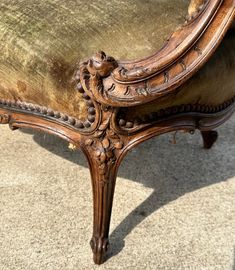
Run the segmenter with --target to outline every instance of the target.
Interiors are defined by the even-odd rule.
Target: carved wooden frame
[[[71,143],[76,147],[81,149],[87,157],[91,173],[94,205],[94,225],[91,243],[95,263],[100,264],[104,261],[109,245],[108,236],[114,190],[118,167],[128,151],[138,144],[157,135],[176,130],[185,130],[191,132],[197,129],[201,130],[205,148],[210,148],[217,138],[217,133],[212,130],[226,121],[235,112],[235,97],[217,106],[212,106],[197,104],[186,104],[159,111],[147,116],[145,121],[141,123],[128,122],[120,116],[121,109],[147,103],[174,91],[188,79],[206,62],[216,49],[235,17],[235,0],[206,0],[200,7],[197,12],[190,16],[183,27],[176,31],[167,41],[163,48],[155,54],[143,60],[130,62],[120,62],[102,52],[81,63],[80,68],[76,71],[74,76],[77,89],[87,102],[88,116],[86,121],[82,121],[48,108],[23,102],[8,100],[0,100],[0,123],[9,125],[11,129],[24,128],[32,128],[55,134]]]

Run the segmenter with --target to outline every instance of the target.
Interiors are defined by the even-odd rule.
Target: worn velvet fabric
[[[154,102],[136,107],[130,108],[129,107],[127,115],[129,115],[130,119],[134,119],[136,116],[140,117],[146,114],[170,107],[186,104],[193,104],[210,105],[214,106],[219,105],[235,96],[235,31],[231,29],[227,34],[221,45],[212,57],[199,72],[198,72],[182,86],[175,91],[174,94],[170,94]]]
[[[118,59],[128,59],[141,58],[147,56],[160,48],[171,32],[183,22],[187,12],[189,0],[150,0],[146,1],[138,0],[129,0],[123,1],[115,0],[0,0],[0,97],[24,101],[34,103],[67,113],[78,118],[85,117],[86,111],[85,102],[81,99],[81,95],[73,88],[70,82],[76,63],[80,60],[89,57],[98,50],[102,50]]]
[[[150,0],[146,1],[138,0],[129,0],[123,1],[115,0],[0,0],[0,98],[23,101],[48,107],[81,119],[85,119],[87,114],[87,108],[84,100],[75,88],[72,79],[77,62],[91,56],[95,51],[102,50],[118,59],[139,59],[151,54],[161,47],[169,35],[184,22],[187,13],[191,14],[195,12],[204,0]],[[212,64],[208,64],[206,68],[186,84],[173,98],[169,96],[152,104],[142,106],[137,110],[140,113],[183,103],[199,102],[219,103],[234,94],[234,64],[235,60],[234,49],[235,45],[234,38],[229,38],[232,40],[225,43]]]

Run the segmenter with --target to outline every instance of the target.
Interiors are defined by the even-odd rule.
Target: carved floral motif
[[[111,114],[109,114],[107,118],[102,122],[93,136],[85,140],[85,145],[90,148],[95,157],[98,167],[100,177],[98,182],[102,185],[108,184],[109,176],[109,171],[111,167],[110,165],[114,164],[117,158],[117,152],[123,148],[124,144],[119,135],[118,135],[111,129],[110,124],[110,120]]]

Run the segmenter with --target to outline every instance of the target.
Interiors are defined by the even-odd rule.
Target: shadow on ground
[[[188,134],[179,134],[177,137],[177,145],[170,144],[172,134],[163,135],[148,141],[140,145],[130,152],[125,159],[119,170],[119,176],[131,180],[136,181],[154,190],[152,194],[126,217],[115,229],[110,236],[110,240],[112,244],[112,253],[110,257],[119,253],[123,248],[125,244],[125,237],[140,223],[146,218],[162,206],[189,192],[227,180],[235,175],[235,167],[233,163],[234,157],[235,135],[234,137],[235,121],[230,121],[218,129],[219,133],[219,139],[215,145],[211,150],[204,150],[202,147],[202,142],[199,132],[192,136]],[[27,130],[22,132],[31,133],[36,143],[51,152],[79,165],[87,167],[87,163],[83,154],[79,151],[71,152],[68,148],[68,144],[59,138],[49,135],[45,135],[41,133],[33,133]],[[117,180],[117,185],[121,183]],[[115,203],[113,209],[115,212]],[[147,170],[142,168],[148,168]]]

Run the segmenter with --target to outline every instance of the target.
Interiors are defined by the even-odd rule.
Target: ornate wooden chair
[[[29,127],[58,135],[83,151],[88,159],[92,181],[94,205],[94,227],[91,243],[95,263],[99,264],[103,262],[109,246],[108,236],[112,204],[117,170],[125,154],[136,145],[154,136],[172,131],[181,130],[192,132],[197,129],[201,131],[205,148],[211,148],[217,137],[217,133],[212,130],[227,120],[235,110],[235,33],[231,27],[235,17],[235,0],[152,0],[148,1],[136,0],[121,1],[115,0],[108,1],[62,0],[0,0],[0,123],[9,125],[13,129]],[[142,59],[140,60],[120,61],[116,59]],[[115,57],[107,56],[102,50]],[[91,56],[97,49],[101,51]],[[224,37],[221,46],[216,50]]]

